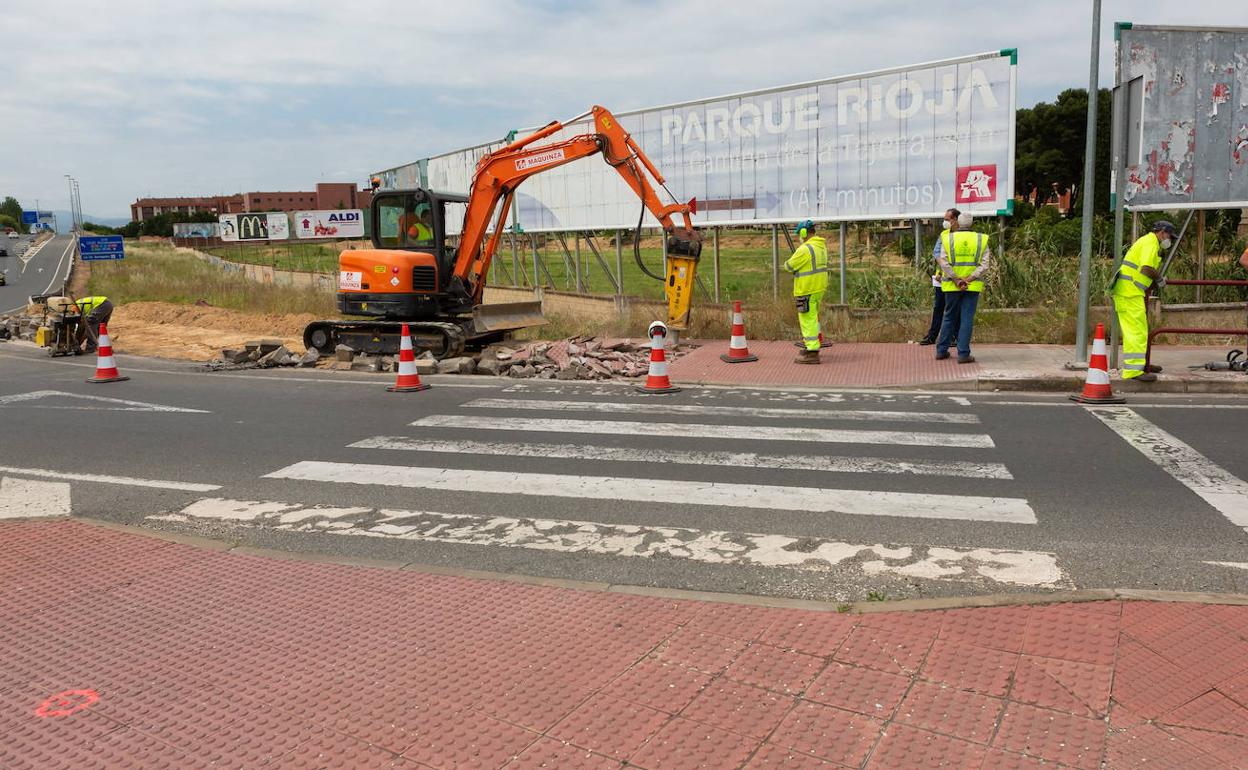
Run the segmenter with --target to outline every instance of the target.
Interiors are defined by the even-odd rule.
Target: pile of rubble
[[[0,316],[0,339],[16,339],[30,341],[35,340],[37,330],[42,324],[42,319],[38,316],[22,315]]]
[[[417,374],[470,374],[560,380],[598,380],[639,377],[647,373],[650,350],[648,343],[636,344],[626,340],[602,340],[592,337],[582,336],[564,340],[493,345],[474,355],[437,360],[427,350],[416,355]],[[346,345],[338,345],[333,357],[321,357],[314,348],[301,357],[290,352],[277,340],[260,340],[247,343],[244,348],[223,350],[220,359],[207,365],[212,370],[298,366],[306,367],[319,366],[347,371],[397,372],[397,357],[359,352]],[[669,362],[689,351],[692,346],[678,346],[666,352]]]

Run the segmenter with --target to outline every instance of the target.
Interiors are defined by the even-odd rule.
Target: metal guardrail
[[[1146,350],[1145,365],[1151,364],[1151,356],[1154,340],[1159,335],[1168,333],[1206,335],[1248,336],[1248,328],[1236,328],[1232,329],[1218,328],[1176,327],[1164,327],[1150,330]],[[1248,280],[1171,279],[1167,279],[1164,285],[1227,286],[1239,286],[1248,287]]]

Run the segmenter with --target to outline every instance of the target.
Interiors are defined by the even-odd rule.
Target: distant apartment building
[[[143,221],[160,214],[175,212],[182,213],[205,212],[216,214],[283,211],[290,212],[311,210],[364,209],[370,207],[372,190],[359,190],[353,183],[319,183],[313,192],[302,191],[250,192],[225,196],[142,198],[131,204],[132,221]]]

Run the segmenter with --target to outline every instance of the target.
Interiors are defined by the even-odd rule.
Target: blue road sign
[[[115,260],[124,258],[124,246],[123,237],[119,235],[108,235],[104,236],[80,236],[79,241],[79,248],[82,260],[86,261],[99,260]]]
[[[37,224],[39,215],[37,211],[24,211],[22,213],[22,224]]]

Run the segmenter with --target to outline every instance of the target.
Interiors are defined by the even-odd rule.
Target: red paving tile
[[[1096,770],[1100,767],[1106,733],[1103,721],[1086,718],[1021,704],[1009,703],[1005,709],[997,736],[993,740],[994,747],[1088,770]]]
[[[867,770],[925,770],[929,768],[979,768],[986,755],[986,747],[946,736],[902,725],[893,724],[888,728],[866,766]]]
[[[733,681],[725,678],[721,678],[703,690],[693,702],[681,713],[682,717],[707,723],[746,736],[761,739],[770,734],[796,702],[794,698]]]
[[[707,768],[956,767],[1003,770],[1067,767],[1218,769],[1248,765],[1248,607],[1107,602],[1010,608],[846,615],[683,601],[229,555],[64,521],[0,523],[0,768],[289,768],[608,768]],[[94,689],[100,699],[67,718],[36,717],[35,708],[48,696],[69,689]]]
[[[714,383],[740,385],[771,385],[837,387],[861,387],[900,386],[974,379],[982,372],[981,364],[958,365],[952,358],[942,361],[935,360],[932,348],[908,344],[866,343],[835,343],[821,352],[822,364],[817,366],[795,364],[796,349],[790,341],[749,341],[750,351],[761,359],[755,363],[729,364],[721,361],[718,356],[726,350],[726,342],[700,340],[701,346],[669,364],[669,374],[675,383]]]
[[[671,721],[631,759],[630,764],[650,770],[716,770],[727,767],[738,767],[751,755],[758,744],[757,740],[744,737],[701,723],[677,717]]]
[[[929,682],[917,681],[903,700],[896,716],[897,721],[977,743],[988,743],[996,729],[1005,702],[998,699]]]
[[[834,662],[812,684],[806,694],[807,699],[883,719],[890,718],[911,684],[911,678]]]
[[[732,679],[782,693],[797,693],[805,689],[815,678],[824,667],[824,660],[817,657],[756,643],[740,654],[726,670],[724,675]]]
[[[780,747],[792,749],[851,767],[859,767],[870,752],[883,728],[884,722],[841,709],[803,701],[798,704],[784,719],[767,741]]]

